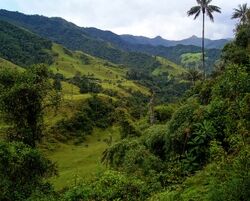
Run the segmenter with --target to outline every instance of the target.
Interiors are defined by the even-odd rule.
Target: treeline
[[[186,91],[190,88],[192,84],[189,79],[185,79],[184,75],[172,76],[168,74],[170,73],[165,72],[161,73],[161,74],[156,76],[151,74],[145,69],[131,69],[133,70],[129,70],[126,74],[127,79],[133,80],[142,85],[145,86],[151,90],[151,92],[155,94],[155,100],[157,104],[162,103],[171,102],[175,102],[182,96],[183,96]]]

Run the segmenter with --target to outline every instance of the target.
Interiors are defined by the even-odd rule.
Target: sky
[[[194,35],[201,36],[201,30],[202,20],[201,16],[196,20],[194,22],[193,17],[187,17],[187,12],[192,6],[196,5],[196,0],[0,0],[0,9],[4,9],[14,11],[18,11],[27,14],[37,14],[52,17],[61,17],[82,27],[95,27],[104,30],[109,30],[118,34],[130,34],[151,37],[161,36],[166,39],[177,40],[186,38]],[[239,4],[248,3],[250,6],[250,0],[213,0],[212,4],[221,7],[222,10],[222,14],[215,14],[215,22],[213,23],[206,19],[206,30],[205,34],[208,39],[233,38],[233,30],[237,21],[231,19],[232,12]]]

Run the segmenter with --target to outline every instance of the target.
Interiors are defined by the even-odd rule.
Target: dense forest
[[[51,41],[42,38],[30,33],[26,30],[22,30],[4,21],[0,21],[0,44],[1,42],[0,57],[1,57],[17,64],[24,67],[26,66],[30,66],[31,64],[46,63],[48,64],[52,62],[52,57],[46,50],[51,49],[52,45]]]
[[[199,67],[190,65],[184,68],[157,56],[164,56],[146,49],[135,52],[111,46],[99,39],[93,41],[86,36],[86,43],[78,43],[77,34],[85,32],[74,25],[58,18],[48,19],[40,16],[26,17],[42,23],[34,28],[34,22],[23,18],[17,23],[18,13],[5,21],[0,21],[0,56],[3,60],[0,64],[0,201],[51,201],[55,200],[66,201],[108,201],[112,200],[141,201],[248,201],[250,197],[250,136],[250,10],[247,8],[244,22],[240,21],[235,28],[235,38],[221,50],[206,50],[206,54],[218,59],[212,72],[204,76]],[[178,46],[169,51],[178,54],[178,58],[185,53],[194,56],[193,46]],[[58,37],[62,30],[56,27],[59,21],[66,28],[70,27],[72,31]],[[53,26],[53,36],[43,32]],[[75,37],[75,41],[67,41],[68,34]],[[50,22],[44,25],[44,20],[55,20],[54,25]],[[72,172],[75,165],[79,165],[76,172]],[[21,27],[31,30],[36,29],[35,34]],[[52,42],[64,44],[68,49]],[[156,74],[161,67],[167,69]],[[157,47],[161,50],[167,47]],[[103,51],[103,56],[98,55]],[[177,62],[174,58],[170,60]]]

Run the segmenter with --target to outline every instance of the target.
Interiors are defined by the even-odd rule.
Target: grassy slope
[[[0,69],[3,68],[8,68],[13,69],[19,71],[24,71],[24,69],[23,68],[18,66],[18,65],[13,64],[13,63],[6,60],[2,58],[0,58]]]
[[[194,67],[194,65],[197,69],[198,68],[202,61],[201,62],[202,58],[202,53],[188,53],[181,55],[181,64],[187,68]]]
[[[92,134],[88,136],[84,144],[80,145],[75,145],[71,143],[64,144],[62,143],[50,144],[51,150],[45,148],[45,154],[46,152],[52,161],[56,162],[58,166],[59,176],[52,179],[53,184],[55,184],[56,189],[61,189],[69,185],[74,184],[76,178],[81,180],[90,178],[97,173],[104,170],[105,166],[101,164],[100,159],[103,151],[107,148],[107,144],[103,140],[109,137],[110,133],[113,137],[113,142],[119,138],[119,127],[112,127],[105,130],[95,129]],[[134,91],[140,91],[145,94],[149,94],[149,90],[146,88],[131,81],[125,79],[126,69],[120,67],[106,62],[81,52],[76,52],[66,53],[62,46],[54,44],[52,50],[55,56],[56,55],[54,63],[49,68],[55,73],[61,73],[67,78],[72,78],[78,71],[83,75],[88,75],[93,74],[95,78],[98,78],[100,83],[104,89],[110,89],[118,92],[121,97],[130,95],[125,89],[131,88]],[[74,113],[77,106],[81,101],[85,100],[91,96],[91,94],[80,94],[78,87],[66,82],[62,82],[62,104],[56,113],[50,110],[46,112],[45,121],[46,126],[50,127],[63,118],[70,118]],[[88,59],[88,65],[80,59],[81,55]],[[97,94],[100,96],[108,96],[104,94]],[[116,82],[119,81],[119,86]]]
[[[178,65],[166,59],[161,57],[157,57],[157,59],[162,65],[162,66],[157,68],[157,69],[154,70],[153,75],[158,75],[164,72],[166,72],[173,76],[181,74],[185,72],[185,69]]]
[[[100,80],[100,83],[104,89],[111,89],[118,92],[122,96],[127,96],[128,94],[123,88],[127,89],[131,88],[133,90],[138,90],[145,94],[149,94],[148,89],[140,85],[136,84],[132,81],[125,79],[125,75],[127,70],[116,65],[108,63],[102,60],[83,53],[78,51],[76,52],[72,52],[71,51],[72,55],[66,54],[62,46],[54,44],[52,50],[54,54],[58,54],[54,62],[50,67],[53,72],[63,74],[67,78],[73,77],[78,71],[83,75],[94,75],[94,77]],[[88,58],[88,64],[85,64],[81,59],[81,55]],[[120,82],[120,85],[117,83]],[[121,87],[118,86],[123,86]]]
[[[104,170],[106,168],[101,162],[101,156],[103,152],[108,146],[103,140],[107,138],[111,135],[113,136],[113,143],[119,139],[119,127],[112,127],[106,130],[95,129],[92,135],[88,136],[84,144],[76,146],[71,144],[60,144],[58,149],[54,152],[48,153],[48,157],[53,161],[57,162],[59,172],[59,176],[52,179],[53,184],[54,184],[56,189],[61,189],[67,186],[74,184],[76,179],[79,180],[84,180],[89,179],[99,172]]]

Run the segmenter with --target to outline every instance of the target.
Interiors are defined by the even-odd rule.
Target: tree
[[[238,8],[235,8],[234,11],[233,16],[232,14],[232,19],[238,19],[240,20],[240,24],[245,25],[247,23],[249,8],[247,7],[247,3],[241,5],[238,5]]]
[[[56,100],[53,94],[50,94],[52,87],[49,83],[49,74],[47,68],[44,66],[37,66],[29,69],[24,72],[20,73],[10,70],[4,70],[0,72],[0,110],[4,116],[5,121],[10,125],[7,136],[9,141],[20,141],[33,147],[35,147],[37,141],[41,139],[42,135],[43,119],[43,115],[44,109],[49,106],[57,104]]]
[[[204,43],[205,33],[205,13],[213,23],[214,19],[213,12],[216,12],[221,13],[221,8],[218,8],[220,7],[214,5],[210,5],[210,2],[211,4],[212,0],[196,0],[198,5],[193,7],[187,12],[188,16],[192,16],[195,15],[194,19],[195,19],[202,13],[203,20],[202,35],[202,60],[203,64],[204,76],[205,78],[205,47]]]
[[[195,69],[188,69],[188,70],[185,76],[187,80],[191,81],[193,86],[194,84],[195,86],[195,82],[200,79],[201,79],[202,75],[203,74],[199,71]]]
[[[37,192],[41,192],[46,193],[52,189],[51,184],[47,183],[46,179],[56,174],[55,164],[50,161],[43,156],[39,151],[21,143],[16,142],[10,143],[4,142],[0,142],[0,200],[9,201],[23,201],[30,197],[32,193]]]

